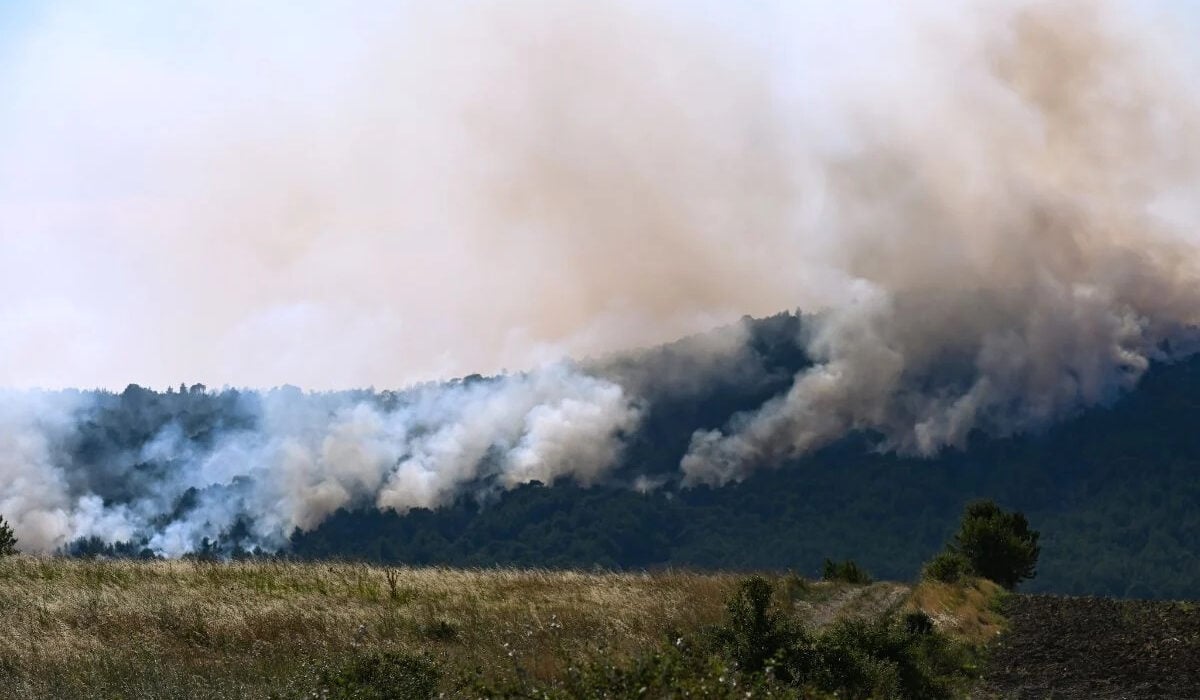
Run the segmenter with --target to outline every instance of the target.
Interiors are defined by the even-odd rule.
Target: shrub
[[[562,677],[546,682],[511,680],[487,680],[481,677],[466,681],[456,688],[459,696],[488,698],[495,700],[575,700],[581,698],[703,698],[710,700],[743,700],[748,697],[770,699],[797,698],[796,692],[784,683],[765,674],[739,675],[731,669],[728,661],[692,645],[669,643],[658,649],[623,662],[596,659],[572,665]]]
[[[742,582],[734,595],[727,604],[728,619],[725,625],[717,629],[715,636],[719,645],[741,672],[756,673],[762,670],[773,660],[781,660],[803,635],[784,615],[771,609],[773,591],[770,583],[760,576],[754,576]]]
[[[930,700],[949,697],[969,681],[962,649],[937,632],[930,617],[919,611],[899,617],[888,615],[873,619],[845,618],[815,637],[794,624],[785,612],[772,608],[773,588],[767,580],[756,576],[742,581],[728,602],[726,623],[713,631],[713,644],[692,645],[679,636],[655,651],[623,662],[597,660],[571,665],[564,676],[542,684],[523,677],[506,680],[467,679],[455,688],[468,696],[504,699],[523,699],[703,697],[714,700],[828,697]]]
[[[837,581],[854,584],[869,584],[872,580],[868,572],[860,567],[852,560],[846,560],[842,562],[835,562],[827,558],[824,563],[823,578],[827,581]]]
[[[928,614],[920,610],[915,610],[906,613],[903,619],[904,628],[908,634],[915,635],[921,635],[932,634],[935,630],[933,621]]]
[[[416,655],[393,652],[384,652],[352,657],[337,668],[322,672],[317,697],[344,700],[422,700],[435,698],[441,673],[429,660]]]
[[[12,529],[1,515],[0,517],[0,556],[8,556],[16,554],[16,545],[18,541]]]
[[[1036,574],[1036,564],[1040,551],[1038,541],[1040,533],[1031,529],[1024,515],[1018,512],[1005,512],[990,500],[973,501],[966,507],[960,527],[950,551],[961,553],[975,573],[991,580],[1010,590],[1023,580],[1031,578]]]
[[[967,558],[960,553],[952,549],[946,549],[939,553],[924,566],[922,574],[925,578],[945,583],[956,583],[971,574],[971,565]]]
[[[873,697],[930,699],[950,697],[952,693],[950,679],[958,672],[959,664],[946,640],[933,630],[932,621],[921,613],[898,620],[888,615],[874,619],[845,618],[835,623],[816,640],[810,677],[813,684],[822,690],[844,697],[859,698]]]

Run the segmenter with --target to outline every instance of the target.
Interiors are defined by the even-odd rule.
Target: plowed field
[[[1005,613],[1011,622],[1010,629],[993,644],[987,668],[977,698],[1051,698],[1074,699],[1157,698],[1194,700],[1200,697],[1200,604],[1028,595],[1018,595],[1007,601]]]

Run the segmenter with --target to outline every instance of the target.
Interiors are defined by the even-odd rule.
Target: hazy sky
[[[545,359],[662,341],[746,314],[816,306],[853,292],[854,284],[816,263],[822,249],[819,196],[798,207],[794,193],[820,188],[789,160],[790,149],[839,148],[839,124],[859,97],[920,81],[928,33],[955,27],[966,10],[939,9],[939,3],[856,0],[848,3],[722,2],[496,2],[426,3],[53,1],[5,0],[0,12],[0,386],[155,386],[200,381],[212,385],[393,386],[420,379],[527,366]],[[1164,0],[1127,4],[1157,18],[1165,43],[1184,46],[1200,24],[1200,3]]]

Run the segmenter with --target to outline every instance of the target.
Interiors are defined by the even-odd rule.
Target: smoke
[[[550,484],[565,478],[587,486],[598,481],[619,461],[623,436],[636,427],[640,408],[620,386],[559,363],[528,374],[425,385],[399,393],[343,392],[317,395],[289,387],[258,394],[210,394],[156,394],[137,390],[106,399],[121,404],[115,418],[103,416],[105,395],[33,392],[7,396],[0,404],[0,475],[6,482],[0,509],[12,522],[23,548],[40,552],[64,547],[81,538],[97,537],[106,542],[142,542],[154,552],[175,557],[195,549],[204,537],[215,538],[243,528],[242,545],[278,548],[295,529],[310,530],[339,508],[378,507],[398,510],[445,505],[468,490],[485,500],[489,492],[535,481]],[[215,416],[199,418],[188,414],[216,401],[222,404]],[[164,423],[143,443],[135,436],[154,423]]]
[[[110,14],[67,2],[44,10],[13,49],[0,118],[0,250],[0,291],[12,301],[0,316],[0,386],[169,386],[183,378],[213,386],[273,386],[289,383],[312,389],[390,386],[474,372],[491,373],[662,342],[752,314],[772,313],[808,300],[802,272],[762,275],[780,260],[800,260],[802,246],[789,229],[791,182],[781,116],[773,112],[769,53],[751,37],[721,30],[722,17],[675,2],[483,2],[466,3],[358,2],[352,12],[317,3],[207,3],[184,10],[150,2],[124,3]]]
[[[899,103],[887,119],[870,119],[859,152],[829,164],[829,198],[838,203],[828,225],[838,233],[840,264],[862,289],[858,300],[832,308],[818,320],[806,345],[816,365],[799,373],[788,393],[733,421],[726,431],[698,431],[681,466],[690,482],[719,483],[742,478],[754,465],[775,464],[828,443],[854,429],[882,435],[881,449],[929,455],[946,446],[962,446],[972,430],[1001,435],[1034,429],[1132,387],[1151,362],[1182,350],[1200,316],[1200,279],[1193,231],[1163,215],[1170,202],[1197,185],[1200,123],[1193,96],[1146,47],[1148,37],[1125,35],[1121,14],[1106,14],[1098,3],[1038,4],[988,15],[999,28],[940,54],[946,65],[929,79],[950,86],[912,110]]]
[[[46,549],[70,534],[69,504],[63,475],[55,465],[54,452],[56,444],[61,444],[73,426],[68,418],[71,401],[64,395],[20,395],[5,392],[0,398],[0,478],[6,486],[0,494],[0,512],[22,537],[24,546],[37,550]]]
[[[506,488],[536,480],[548,484],[565,477],[582,484],[593,484],[618,460],[621,435],[635,426],[638,410],[618,386],[557,365],[526,375],[420,388],[401,394],[389,408],[339,395],[302,394],[297,390],[276,390],[263,396],[257,430],[226,433],[211,452],[193,457],[175,480],[154,486],[151,513],[164,495],[172,502],[190,488],[200,493],[196,507],[149,540],[151,549],[176,556],[190,550],[203,535],[227,531],[241,518],[249,523],[253,541],[274,548],[296,529],[310,530],[338,508],[372,506],[406,511],[414,507],[435,507],[452,501],[464,488]],[[167,449],[170,455],[187,451],[177,445]]]
[[[929,455],[972,434],[1030,431],[1132,388],[1151,361],[1187,352],[1200,307],[1195,230],[1199,111],[1171,29],[1118,2],[814,3],[520,2],[356,3],[353,12],[316,3],[123,4],[108,14],[89,4],[57,3],[33,14],[0,53],[0,149],[0,384],[13,387],[168,385],[185,376],[218,386],[386,387],[476,371],[502,376],[381,394],[244,393],[237,410],[246,420],[199,435],[184,415],[116,455],[83,448],[97,409],[90,394],[30,392],[4,396],[0,412],[0,508],[29,549],[50,550],[81,536],[147,540],[154,551],[179,555],[210,534],[246,527],[250,541],[273,547],[342,507],[425,508],[535,480],[599,483],[615,470],[652,397],[759,372],[737,327],[644,362],[578,359],[669,340],[737,319],[799,307],[815,312],[796,341],[812,362],[785,392],[718,428],[697,431],[681,466],[684,483],[728,483],[861,430],[880,437],[879,449]]]

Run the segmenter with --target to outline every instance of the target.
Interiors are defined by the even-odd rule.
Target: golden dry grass
[[[973,646],[983,646],[1003,631],[1005,620],[997,609],[997,604],[1005,594],[1004,589],[989,580],[974,578],[961,583],[951,584],[928,580],[923,581],[913,589],[906,604],[909,609],[918,609],[927,613],[940,630]]]
[[[54,696],[59,697],[264,697],[268,691],[306,682],[320,664],[362,650],[395,649],[428,653],[444,668],[487,675],[524,674],[545,678],[562,671],[566,659],[626,657],[653,647],[673,633],[690,633],[722,619],[724,604],[740,576],[683,572],[621,573],[386,568],[356,564],[253,562],[215,563],[184,561],[93,561],[19,556],[0,559],[0,697]]]
[[[549,679],[582,660],[627,658],[660,646],[665,640],[693,634],[724,619],[726,602],[744,574],[695,572],[619,573],[489,569],[392,568],[345,563],[150,561],[94,561],[18,555],[0,559],[0,698],[160,698],[305,697],[322,668],[360,652],[395,650],[428,654],[444,672],[448,690],[464,677]],[[779,603],[807,624],[823,625],[842,615],[881,613],[898,605],[923,609],[946,631],[974,644],[988,640],[998,631],[1001,619],[992,608],[1000,590],[985,580],[954,586],[923,581],[905,601],[907,586],[885,583],[862,587],[831,583],[810,583],[791,575],[772,577]]]

